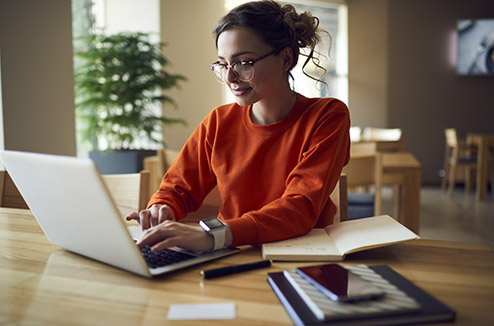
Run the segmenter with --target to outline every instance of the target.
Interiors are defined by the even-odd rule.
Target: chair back
[[[477,149],[475,145],[469,144],[464,140],[460,140],[455,128],[446,128],[444,132],[446,143],[444,161],[444,165],[442,173],[441,187],[444,191],[448,187],[448,195],[453,196],[454,187],[456,182],[464,178],[466,191],[471,190],[473,184],[472,181],[472,174],[476,167],[477,163]]]
[[[445,133],[446,143],[448,147],[453,148],[454,148],[458,147],[459,143],[457,134],[456,129],[452,128],[448,128],[444,131]]]
[[[382,161],[382,155],[378,153],[374,154],[368,154],[351,156],[349,163],[344,167],[342,172],[347,176],[346,182],[348,188],[374,186],[374,215],[381,215],[382,199],[382,188],[383,180],[382,176],[383,172]]]
[[[0,207],[17,208],[27,209],[29,208],[24,200],[22,196],[9,175],[7,171],[3,170],[0,170]]]
[[[333,191],[330,195],[330,198],[337,207],[337,211],[334,218],[334,223],[348,220],[348,197],[347,178],[346,174],[342,173]]]
[[[383,128],[365,127],[362,133],[362,139],[365,141],[397,141],[401,140],[402,136],[402,130],[399,128]]]
[[[144,158],[144,170],[151,172],[150,173],[150,192],[153,193],[158,190],[159,186],[164,175],[179,154],[179,151],[172,150],[168,149],[161,149],[157,151],[157,155]]]
[[[449,158],[451,160],[464,160],[463,164],[464,163],[473,163],[477,155],[477,149],[476,145],[467,143],[467,141],[458,137],[456,129],[452,128],[448,128],[444,130],[446,141],[446,158]]]
[[[375,142],[353,142],[355,143],[351,143],[350,151],[350,155],[352,156],[365,155],[375,155],[378,151],[378,144]]]
[[[150,198],[150,172],[144,170],[139,173],[121,174],[114,174],[102,175],[104,181],[122,217],[123,218],[133,211],[139,211],[145,209]]]
[[[359,142],[361,139],[362,130],[361,127],[356,126],[352,126],[351,128],[350,126],[350,138],[352,142]]]

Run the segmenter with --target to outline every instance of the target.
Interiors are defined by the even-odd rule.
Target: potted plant
[[[142,161],[145,156],[154,155],[155,149],[162,143],[162,125],[186,122],[181,119],[172,119],[162,116],[161,103],[176,103],[162,91],[179,86],[179,81],[185,81],[186,77],[176,74],[170,74],[163,69],[169,62],[160,51],[165,44],[151,42],[149,33],[137,33],[121,33],[112,35],[94,34],[83,38],[87,45],[84,51],[75,52],[80,61],[75,74],[76,107],[78,131],[83,141],[88,142],[93,149],[88,155],[97,163],[101,173],[124,173],[137,172],[142,169]]]

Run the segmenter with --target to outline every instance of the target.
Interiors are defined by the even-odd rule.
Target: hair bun
[[[309,12],[305,12],[298,14],[293,5],[287,4],[282,7],[283,17],[284,21],[293,33],[293,41],[297,43],[299,47],[303,48],[307,47],[314,48],[320,40],[318,33],[319,19],[315,17]]]

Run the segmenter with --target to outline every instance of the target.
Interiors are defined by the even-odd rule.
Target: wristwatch
[[[226,226],[221,220],[216,217],[208,219],[202,220],[199,223],[202,228],[210,235],[213,237],[214,241],[213,251],[224,248],[225,240]]]

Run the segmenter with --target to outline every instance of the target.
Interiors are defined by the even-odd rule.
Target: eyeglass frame
[[[232,69],[233,72],[236,78],[244,82],[252,80],[254,76],[254,72],[251,78],[247,79],[242,79],[237,72],[234,67],[239,64],[244,64],[242,65],[248,64],[253,70],[254,68],[254,64],[270,56],[278,53],[282,51],[284,49],[280,48],[282,49],[276,49],[266,54],[254,59],[250,60],[242,60],[234,62],[230,64],[223,64],[218,61],[215,62],[209,65],[210,70],[211,69],[219,83],[225,83],[226,79],[219,80],[217,75],[215,72],[215,66],[221,66],[227,69],[226,71],[228,74],[228,69]]]

